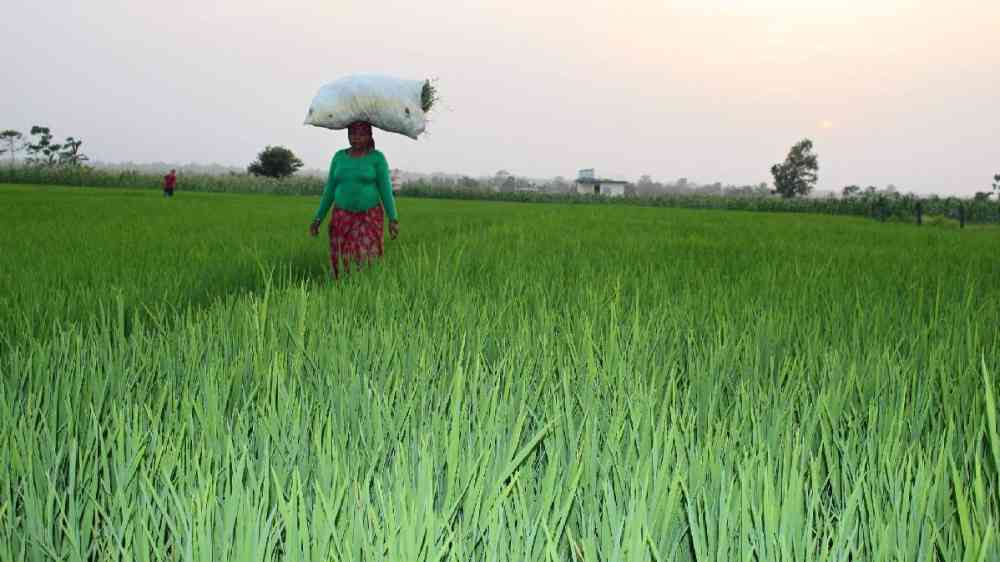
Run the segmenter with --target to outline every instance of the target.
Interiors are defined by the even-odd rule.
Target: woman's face
[[[361,150],[367,148],[369,145],[372,137],[370,128],[362,124],[353,124],[349,127],[348,132],[349,140],[351,148],[355,150]]]

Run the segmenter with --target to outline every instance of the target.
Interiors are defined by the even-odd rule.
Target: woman
[[[333,279],[339,279],[340,261],[344,262],[345,270],[349,270],[352,258],[360,266],[363,260],[370,262],[372,258],[383,255],[384,208],[390,219],[389,228],[391,239],[397,239],[399,228],[388,165],[383,153],[375,149],[370,123],[356,122],[348,127],[349,149],[339,150],[332,158],[328,177],[319,208],[309,229],[312,236],[316,236],[325,214],[335,204],[329,224],[330,248],[330,261]]]

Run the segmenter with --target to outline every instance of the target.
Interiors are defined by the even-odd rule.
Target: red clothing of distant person
[[[176,184],[176,175],[175,170],[171,170],[164,178],[163,191],[165,197],[172,198]]]

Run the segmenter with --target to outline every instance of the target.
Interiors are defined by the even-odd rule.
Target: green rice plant
[[[1000,518],[1000,464],[995,375],[1000,369],[1000,274],[995,266],[995,229],[922,229],[849,217],[657,208],[406,199],[399,206],[411,226],[373,267],[332,284],[325,276],[325,242],[303,232],[316,199],[194,193],[182,206],[143,191],[3,187],[0,194],[0,298],[0,556],[5,560],[457,561],[988,560],[1000,558],[995,528]],[[72,236],[53,217],[74,216]]]

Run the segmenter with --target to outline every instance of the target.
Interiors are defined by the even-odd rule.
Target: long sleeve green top
[[[313,218],[322,221],[334,203],[339,208],[357,212],[364,212],[379,204],[380,200],[390,220],[398,220],[387,161],[382,152],[374,149],[364,156],[356,158],[350,156],[348,149],[343,149],[335,153],[331,161],[329,173],[319,208]]]

